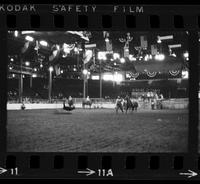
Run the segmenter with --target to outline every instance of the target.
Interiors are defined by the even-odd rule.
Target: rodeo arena
[[[67,31],[63,32],[55,31],[50,32],[30,31],[8,31],[8,48],[7,105],[7,151],[20,152],[140,152],[186,152],[188,135],[188,97],[189,89],[188,85],[189,59],[187,36],[188,32],[155,32],[91,31]]]

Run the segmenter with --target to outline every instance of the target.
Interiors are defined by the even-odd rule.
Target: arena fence
[[[181,98],[179,99],[168,99],[160,101],[157,101],[156,106],[155,104],[155,109],[187,109],[188,107],[189,102],[188,98]],[[39,100],[35,103],[25,102],[26,109],[53,109],[62,108],[63,106],[63,101],[61,100],[53,100],[53,103],[48,103],[48,101],[43,100]],[[115,101],[114,99],[110,100],[104,100],[106,99],[101,100],[96,98],[97,99],[93,99],[92,109],[93,108],[109,108],[114,109],[115,107]],[[21,109],[21,104],[19,103],[13,102],[15,103],[9,102],[7,104],[7,110],[14,110]],[[147,101],[138,101],[139,106],[138,109],[151,109],[151,103]],[[76,98],[75,101],[75,107],[78,108],[82,108],[82,99],[80,98]]]

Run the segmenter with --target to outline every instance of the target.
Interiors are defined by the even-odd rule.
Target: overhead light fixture
[[[40,45],[47,47],[48,45],[48,43],[46,41],[42,40],[38,43],[40,43]]]
[[[53,71],[53,67],[51,65],[49,68],[50,73],[51,72]]]
[[[115,59],[115,60],[120,58],[120,55],[118,53],[114,53],[113,55],[113,59]]]
[[[106,52],[98,52],[98,59],[101,60],[106,60],[107,59],[106,56]]]
[[[120,61],[121,63],[125,63],[125,59],[123,58],[121,58]]]
[[[179,48],[183,45],[179,44],[175,44],[173,45],[169,45],[167,46],[171,49],[172,48]]]
[[[32,42],[34,39],[34,38],[30,36],[26,36],[25,39],[28,41]]]
[[[43,66],[43,64],[40,64],[40,68],[44,67]]]
[[[109,42],[109,39],[107,38],[105,38],[105,42]]]
[[[189,53],[187,52],[186,52],[182,55],[186,58],[190,57],[189,56]]]
[[[35,33],[35,31],[22,31],[21,34],[28,34]]]
[[[91,76],[91,79],[94,80],[99,80],[99,75],[95,75]]]
[[[63,70],[61,70],[60,73],[63,74]]]
[[[37,68],[34,68],[35,73],[37,70]]]
[[[157,54],[159,55],[155,55],[155,59],[161,61],[165,59],[165,55],[163,54]]]
[[[13,57],[12,59],[11,57],[10,61],[14,61]]]
[[[176,54],[174,53],[172,53],[171,56],[176,57]]]
[[[173,35],[169,35],[165,36],[158,36],[158,37],[161,41],[164,40],[168,40],[173,39]]]
[[[161,43],[162,42],[159,36],[157,38],[157,43]]]
[[[37,74],[32,74],[32,77],[35,78],[37,77]]]
[[[132,61],[136,61],[137,60],[133,55],[129,55],[129,60]]]
[[[84,69],[83,72],[84,75],[87,75],[88,74],[88,70],[86,69]]]
[[[113,81],[113,75],[111,74],[104,74],[103,76],[103,80],[108,81]]]
[[[26,66],[30,66],[30,62],[26,61],[25,64]]]
[[[116,82],[120,82],[124,79],[123,78],[122,74],[120,74],[116,72],[113,77],[113,80]]]
[[[19,36],[19,32],[18,31],[14,31],[14,36],[17,37]]]

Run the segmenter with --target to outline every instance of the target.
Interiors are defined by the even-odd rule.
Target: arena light
[[[35,73],[37,70],[37,68],[34,68]]]
[[[91,76],[91,79],[94,80],[99,80],[99,75],[95,75]]]
[[[107,38],[105,38],[105,42],[109,42],[109,39]]]
[[[40,64],[40,68],[43,68],[43,64]]]
[[[133,55],[129,55],[129,60],[132,61],[136,61],[137,60]]]
[[[125,59],[123,58],[121,58],[120,61],[121,63],[125,63]]]
[[[155,59],[161,61],[165,59],[165,55],[163,54],[157,54],[156,56],[155,54]]]
[[[190,57],[189,56],[189,53],[187,52],[186,52],[182,55],[186,58]]]
[[[47,47],[48,45],[48,43],[44,40],[42,40],[38,43],[40,43],[40,45]]]
[[[25,64],[26,66],[30,66],[30,62],[26,61]]]
[[[50,73],[51,72],[53,71],[53,67],[51,65],[49,68]]]
[[[179,44],[175,44],[173,45],[168,45],[169,49],[174,48],[179,48],[183,45]]]
[[[120,55],[118,53],[114,53],[113,56],[114,61],[115,60],[120,58]]]
[[[22,31],[21,34],[30,34],[35,33],[35,31]]]
[[[35,78],[37,77],[37,74],[32,74],[32,77]]]
[[[103,80],[108,81],[113,81],[113,75],[111,74],[104,74],[103,76]]]
[[[184,79],[188,79],[189,78],[189,74],[188,71],[182,71],[182,78]]]
[[[28,41],[32,42],[34,39],[34,38],[30,36],[26,36],[25,39]]]
[[[11,57],[10,61],[14,61],[13,57],[12,59]]]
[[[84,75],[87,75],[88,74],[88,70],[86,69],[84,69],[83,72]]]
[[[147,55],[149,54],[145,55],[144,60],[147,61],[150,59],[149,55]]]
[[[17,37],[19,36],[19,32],[18,31],[14,31],[14,36]]]
[[[172,53],[171,56],[176,57],[176,54],[174,53]]]
[[[106,60],[107,59],[106,56],[106,52],[98,52],[98,59],[101,60]]]
[[[173,35],[168,35],[166,36],[158,36],[161,41],[164,40],[169,40],[173,39]]]
[[[157,43],[161,43],[162,42],[159,36],[157,38]]]
[[[120,82],[124,79],[123,78],[122,74],[120,74],[116,72],[113,77],[113,80],[116,82]]]

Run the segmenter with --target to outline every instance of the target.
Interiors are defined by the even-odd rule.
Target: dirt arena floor
[[[12,152],[140,152],[187,152],[188,126],[188,110],[143,110],[127,114],[116,114],[114,109],[76,109],[70,113],[59,109],[53,110],[8,110],[7,135],[7,151]]]

